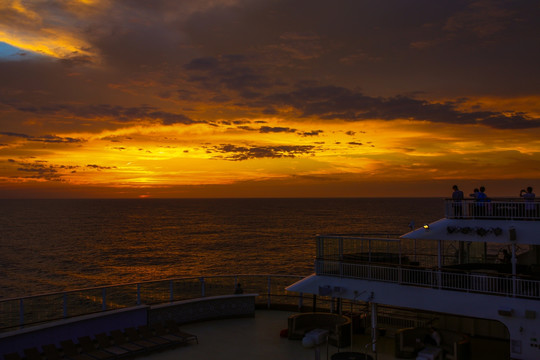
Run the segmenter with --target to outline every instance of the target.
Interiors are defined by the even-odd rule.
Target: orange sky
[[[539,186],[540,173],[540,47],[538,41],[540,8],[536,1],[406,1],[236,1],[188,1],[158,0],[150,2],[97,0],[32,2],[0,0],[0,197],[166,197],[447,196],[453,183],[459,184],[465,192],[484,184],[491,196],[517,195],[523,186]]]

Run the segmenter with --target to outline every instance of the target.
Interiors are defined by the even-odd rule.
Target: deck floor
[[[287,317],[293,313],[283,311],[265,310],[257,310],[255,317],[208,321],[183,325],[182,330],[198,335],[199,344],[192,344],[138,358],[142,360],[164,360],[209,359],[231,360],[246,359],[271,360],[277,359],[286,360],[311,360],[316,359],[315,348],[304,348],[301,341],[295,341],[280,337],[280,330],[287,328]],[[503,341],[491,341],[475,339],[472,344],[473,358],[478,359],[502,360],[508,358],[509,353],[508,344]],[[377,360],[389,360],[394,359],[394,338],[382,337],[378,341]],[[365,344],[370,341],[369,335],[354,335],[353,340],[353,351],[365,352]],[[332,355],[338,351],[336,347],[324,345],[320,347],[320,360],[331,359]],[[339,349],[339,351],[352,351],[350,347]]]

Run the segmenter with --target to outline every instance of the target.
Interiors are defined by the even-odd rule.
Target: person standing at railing
[[[477,195],[476,200],[479,202],[487,202],[487,195],[485,193],[485,187],[483,186],[481,186]]]
[[[477,194],[476,199],[477,205],[478,215],[483,216],[485,216],[487,211],[487,204],[485,204],[489,201],[487,196],[485,193],[485,187],[481,186],[478,193]]]
[[[525,204],[525,212],[526,212],[525,216],[529,217],[536,216],[535,211],[535,193],[533,193],[533,188],[529,186],[526,190],[522,189],[520,192],[520,197],[524,198]]]
[[[238,283],[235,288],[234,290],[234,294],[243,294],[243,289],[240,283]]]
[[[462,216],[462,201],[464,197],[463,191],[459,190],[458,186],[457,185],[453,185],[453,191],[452,196],[453,204],[452,204],[454,211],[454,216],[458,217],[458,218]]]

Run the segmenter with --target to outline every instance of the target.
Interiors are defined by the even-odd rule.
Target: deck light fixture
[[[423,227],[426,231],[429,231],[430,227],[428,224],[424,224]]]

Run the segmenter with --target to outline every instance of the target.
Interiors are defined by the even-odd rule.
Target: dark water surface
[[[418,224],[434,221],[443,216],[443,201],[435,198],[383,199],[341,199],[189,199],[85,200],[0,200],[0,298],[5,298],[78,288],[182,276],[239,274],[284,274],[307,275],[312,272],[315,253],[315,234],[406,233],[411,219]]]

